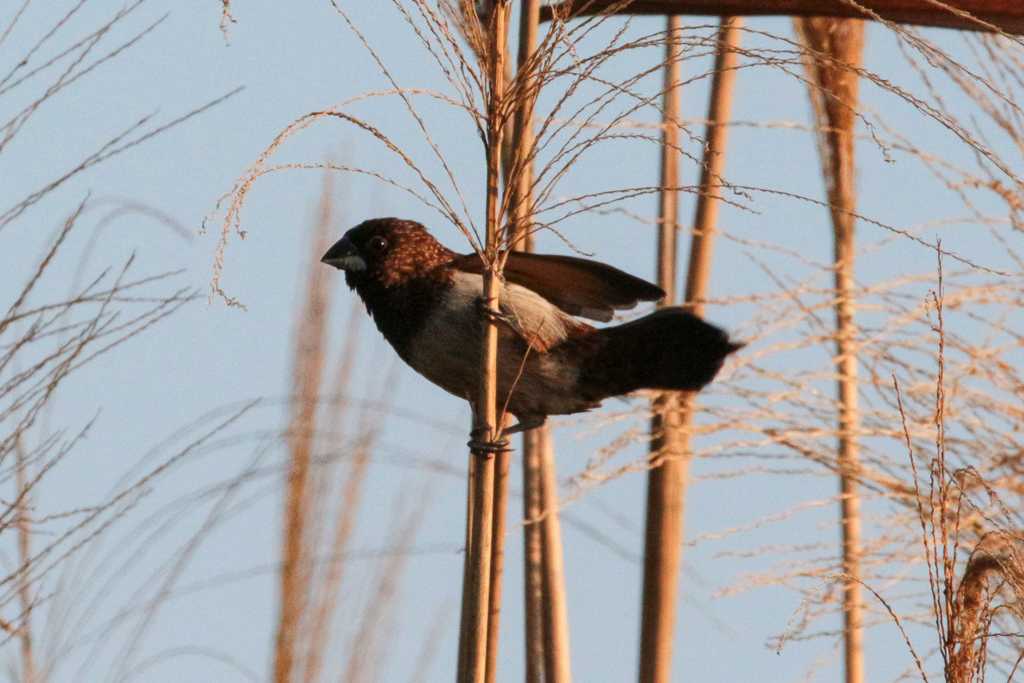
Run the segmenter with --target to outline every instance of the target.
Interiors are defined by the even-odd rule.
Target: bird
[[[665,298],[665,291],[653,284],[601,262],[573,256],[509,252],[498,285],[499,311],[490,313],[483,301],[484,262],[478,253],[460,254],[444,246],[419,222],[391,217],[369,219],[350,229],[324,253],[320,261],[344,272],[346,284],[358,294],[378,329],[404,362],[432,383],[470,403],[476,426],[484,323],[493,319],[498,328],[497,406],[518,418],[491,446],[505,447],[505,436],[543,425],[549,415],[567,415],[595,409],[604,400],[643,389],[698,391],[713,380],[727,356],[743,347],[720,328],[677,306],[665,306],[633,321],[599,328],[580,319],[610,322],[617,311]],[[472,438],[469,445],[488,447],[482,439]]]

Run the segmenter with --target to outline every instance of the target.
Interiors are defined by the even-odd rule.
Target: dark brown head
[[[422,225],[416,222],[394,218],[378,218],[365,221],[350,230],[324,254],[321,261],[346,272],[346,280],[351,288],[370,283],[386,287],[402,284],[412,278],[428,274],[451,260],[454,254],[432,237]]]

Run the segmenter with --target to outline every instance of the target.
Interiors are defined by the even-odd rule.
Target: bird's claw
[[[492,440],[486,439],[486,430],[476,429],[471,433],[471,439],[466,443],[472,452],[491,456],[511,450],[507,436],[504,432],[500,433],[496,439]]]
[[[477,310],[482,319],[495,324],[502,323],[506,325],[512,326],[513,322],[509,315],[501,313],[490,308],[482,297],[477,297],[476,302]]]
[[[502,430],[496,439],[490,441],[486,437],[486,429],[474,429],[471,433],[471,438],[466,444],[473,452],[491,455],[511,451],[508,436],[540,427],[546,422],[546,416],[528,416],[519,420],[516,424]]]

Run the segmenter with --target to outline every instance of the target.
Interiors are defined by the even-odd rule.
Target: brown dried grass
[[[825,317],[835,308],[834,267],[764,239],[752,240],[724,226],[720,238],[747,250],[750,271],[760,273],[759,287],[738,296],[707,298],[706,305],[757,305],[741,335],[752,343],[709,394],[706,420],[694,429],[704,446],[695,457],[739,464],[707,476],[723,478],[755,473],[848,475],[864,493],[865,505],[892,504],[897,511],[885,530],[864,539],[860,580],[844,574],[840,557],[822,543],[794,552],[788,543],[760,548],[749,554],[777,553],[784,558],[770,573],[742,578],[736,592],[773,582],[788,586],[805,598],[805,607],[786,639],[836,635],[829,630],[813,630],[817,620],[838,610],[837,585],[856,580],[881,594],[908,574],[907,535],[916,522],[913,476],[892,454],[903,435],[894,426],[900,415],[886,381],[895,368],[901,379],[910,425],[924,412],[935,369],[926,350],[931,326],[915,292],[931,276],[909,273],[885,282],[854,282],[850,291],[871,319],[852,342],[861,373],[861,459],[853,469],[820,445],[840,438],[834,418],[839,408],[834,399],[812,388],[839,379],[834,366],[781,369],[772,361],[781,353],[807,353],[836,343],[836,333]],[[430,213],[458,227],[473,248],[483,252],[485,244],[461,193],[453,161],[444,158],[414,102],[424,97],[448,104],[485,138],[487,81],[471,37],[464,45],[459,36],[473,34],[453,18],[468,16],[462,4],[449,3],[440,9],[423,1],[399,4],[418,41],[449,79],[450,93],[404,88],[338,5],[339,14],[374,57],[394,87],[302,116],[282,131],[224,200],[223,246],[233,230],[241,230],[244,199],[255,181],[267,173],[315,168],[367,175],[416,197]],[[509,186],[532,165],[529,206],[512,209],[513,198],[503,199],[500,214],[506,240],[517,215],[532,215],[528,231],[549,230],[568,239],[562,227],[583,214],[615,212],[635,217],[621,202],[665,190],[662,184],[562,192],[563,182],[597,144],[616,141],[661,145],[643,116],[658,112],[662,91],[652,92],[644,79],[665,66],[661,62],[623,78],[607,79],[601,69],[633,51],[665,47],[664,31],[638,37],[617,25],[607,43],[588,55],[576,48],[613,19],[605,14],[573,22],[554,21],[539,40],[536,55],[509,84],[508,121],[518,97],[543,89],[560,94],[537,118],[537,139],[507,172]],[[1013,496],[1020,494],[1019,440],[1011,428],[1022,416],[1016,398],[1021,379],[1012,359],[1012,342],[1021,332],[1008,314],[1019,302],[1012,269],[943,248],[928,237],[932,225],[903,226],[785,187],[749,187],[717,177],[699,186],[677,185],[680,192],[710,195],[731,206],[753,211],[765,197],[816,205],[881,230],[884,238],[856,245],[859,255],[898,245],[932,246],[958,270],[947,274],[947,306],[968,318],[978,334],[948,335],[950,376],[958,377],[948,406],[959,430],[946,446],[983,475],[985,484],[964,481],[974,494],[989,488]],[[970,67],[912,30],[893,26],[894,35],[923,78],[921,87],[898,84],[862,66],[833,64],[849,78],[879,89],[945,130],[947,141],[971,152],[978,167],[965,169],[914,142],[913,131],[895,130],[873,112],[842,110],[842,116],[856,120],[882,157],[908,156],[964,199],[968,212],[1002,244],[1019,270],[1022,262],[1013,242],[1019,214],[1019,149],[990,140],[993,125],[1013,140],[1020,129],[1020,111],[1011,95],[1019,50],[999,38],[966,38],[988,70]],[[337,164],[270,163],[284,140],[322,121],[341,122],[369,136],[411,170],[417,185],[403,186],[379,169]],[[427,155],[442,171],[429,176],[425,161],[400,148],[385,131],[346,110],[363,97],[394,97],[428,141]],[[815,88],[801,72],[806,57],[828,61],[830,57],[789,38],[746,27],[744,33],[773,47],[737,48],[738,70],[773,69]],[[649,467],[648,462],[612,462],[621,449],[645,437],[628,432],[592,459],[563,505],[605,482]],[[692,538],[693,545],[749,533],[837,500],[803,501],[768,518]],[[716,43],[710,26],[692,26],[674,37],[684,64],[705,57]],[[933,79],[939,75],[964,92],[976,107],[967,115],[947,103]],[[828,134],[825,126],[754,122],[765,128]],[[1005,203],[1005,216],[993,216],[982,208],[989,192]],[[698,163],[687,144],[705,141],[685,128],[682,157]],[[701,68],[682,87],[712,75]],[[725,392],[736,402],[725,407],[714,399]],[[888,616],[868,614],[865,622],[882,623]],[[905,603],[892,604],[893,613],[904,614]],[[914,442],[922,438],[921,430],[911,427]]]
[[[344,561],[322,562],[323,556],[344,558],[358,524],[364,483],[373,459],[373,450],[391,399],[384,388],[377,387],[383,409],[358,416],[357,433],[351,441],[349,466],[343,471],[317,466],[315,453],[328,436],[319,424],[343,424],[354,403],[326,404],[322,398],[326,386],[334,390],[352,385],[361,311],[355,308],[346,328],[345,342],[335,367],[329,367],[326,343],[330,326],[330,296],[333,280],[318,259],[333,238],[338,219],[334,211],[333,184],[327,174],[310,243],[310,257],[304,286],[305,300],[295,321],[291,417],[285,433],[289,452],[285,485],[280,572],[279,613],[274,654],[274,680],[283,683],[320,681],[331,676],[338,659],[330,656],[337,635],[335,622],[345,570]],[[380,625],[397,608],[395,590],[414,540],[421,509],[408,510],[393,535],[395,548],[375,583],[348,652],[343,681],[375,680],[374,665],[385,637]],[[340,439],[336,432],[329,439]]]
[[[926,490],[919,484],[920,456],[916,454],[903,405],[900,384],[894,375],[893,381],[910,462],[914,473],[915,505],[921,532],[921,551],[927,568],[934,623],[945,680],[951,683],[968,683],[985,680],[989,640],[993,637],[1008,637],[1024,647],[1024,633],[991,633],[993,614],[1007,607],[1019,620],[1024,599],[1024,565],[1020,553],[1021,534],[1013,516],[986,515],[983,522],[974,521],[971,532],[961,527],[970,518],[963,514],[975,506],[971,494],[964,487],[965,480],[979,474],[967,468],[955,469],[947,463],[945,329],[942,261],[939,257],[938,288],[930,297],[936,316],[935,332],[937,341],[934,425],[934,451],[926,466],[928,486]],[[981,480],[991,503],[999,504],[998,493]],[[964,547],[971,547],[965,558],[961,557]]]
[[[855,222],[851,213],[856,207],[854,136],[859,96],[859,80],[853,70],[863,64],[864,42],[864,22],[859,20],[816,17],[794,21],[797,32],[810,54],[829,55],[827,60],[808,57],[805,62],[814,114],[819,132],[818,149],[831,210],[835,275],[835,364],[838,372],[837,387],[838,414],[837,419],[841,533],[843,574],[848,577],[843,588],[844,671],[846,683],[861,683],[864,679],[863,616],[860,577],[860,564],[862,528],[861,502],[856,480],[849,475],[859,469],[859,448],[858,365],[854,343],[857,333],[855,286]]]
[[[51,679],[64,654],[55,646],[60,637],[59,615],[77,598],[65,581],[73,565],[91,552],[147,493],[147,486],[161,473],[157,470],[113,490],[109,496],[83,508],[55,505],[40,495],[69,458],[84,458],[84,441],[94,426],[94,420],[80,427],[50,425],[52,408],[70,378],[99,359],[118,352],[122,345],[149,330],[197,298],[194,292],[175,284],[177,272],[140,275],[133,258],[97,269],[83,253],[77,258],[78,273],[68,292],[60,294],[58,270],[76,259],[68,246],[71,233],[81,232],[87,214],[100,204],[86,197],[61,221],[40,257],[28,269],[22,286],[9,294],[0,319],[0,399],[4,407],[0,414],[0,482],[10,488],[0,507],[0,531],[14,534],[13,553],[0,578],[0,643],[18,642],[19,647],[4,650],[12,654],[8,667],[17,680],[37,683]],[[61,30],[74,21],[83,2],[50,17],[48,27],[0,78],[0,101],[25,103],[0,126],[0,156],[24,136],[35,134],[36,114],[45,107],[62,106],[67,95],[85,88],[107,62],[123,58],[159,27],[161,20],[137,30],[127,28],[143,1],[139,0],[109,14],[96,25],[77,34]],[[28,229],[25,214],[34,207],[38,224],[40,212],[61,212],[57,190],[89,169],[123,154],[214,106],[222,98],[162,124],[149,117],[131,124],[68,169],[52,171],[51,178],[23,197],[11,197],[0,218],[7,253],[18,253],[18,230]],[[17,32],[27,1],[8,17],[0,34],[0,45]],[[126,39],[113,39],[115,27],[130,31]],[[125,211],[143,212],[138,205]]]

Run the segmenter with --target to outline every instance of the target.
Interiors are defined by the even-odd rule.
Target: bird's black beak
[[[340,270],[353,271],[362,271],[366,269],[367,265],[365,260],[359,253],[355,246],[347,236],[341,239],[328,249],[326,253],[321,257],[321,262],[332,266]]]

